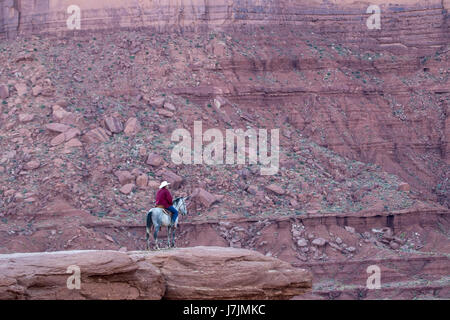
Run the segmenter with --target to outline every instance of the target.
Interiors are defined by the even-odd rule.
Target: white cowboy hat
[[[166,181],[163,181],[160,186],[159,189],[160,189],[169,185],[171,184]]]

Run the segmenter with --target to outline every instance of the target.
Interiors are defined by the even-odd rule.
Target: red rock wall
[[[388,4],[383,1],[268,0],[208,0],[144,0],[134,1],[112,0],[107,1],[71,0],[0,0],[0,38],[34,34],[75,35],[94,30],[112,31],[121,28],[151,28],[161,32],[194,31],[211,28],[220,28],[239,31],[243,27],[257,32],[262,25],[269,27],[275,32],[271,39],[287,37],[290,31],[303,33],[308,36],[313,32],[336,40],[336,44],[357,47],[362,52],[367,49],[377,53],[386,53],[383,59],[367,61],[343,58],[332,65],[330,61],[318,57],[314,60],[281,61],[271,56],[252,61],[237,57],[228,62],[225,58],[220,63],[225,69],[236,70],[243,79],[247,71],[264,72],[251,65],[268,64],[267,70],[281,72],[298,67],[304,71],[309,70],[346,67],[369,72],[383,80],[386,85],[366,90],[361,85],[353,86],[341,82],[332,88],[322,84],[320,88],[305,87],[305,83],[299,82],[296,87],[288,88],[265,87],[261,90],[244,86],[239,78],[231,80],[240,91],[227,97],[234,102],[254,108],[256,102],[261,110],[269,104],[283,105],[290,113],[290,123],[315,141],[346,157],[381,165],[384,170],[399,176],[414,188],[429,195],[437,185],[446,185],[444,162],[448,163],[450,131],[447,117],[442,117],[441,110],[447,110],[448,92],[447,83],[424,85],[401,84],[393,75],[400,75],[410,79],[420,69],[438,70],[445,61],[445,46],[449,44],[449,16],[450,0],[397,0]],[[411,94],[423,89],[433,100],[431,104],[439,106],[439,113],[428,107],[426,116],[406,111],[407,122],[391,115],[393,107],[399,104],[409,108],[417,97]],[[381,30],[367,30],[366,21],[369,15],[365,13],[370,4],[378,4],[381,8]],[[68,31],[66,23],[68,17],[67,8],[73,4],[79,5],[81,10],[81,31]],[[303,115],[292,109],[295,102],[302,106],[312,105],[314,112]],[[426,67],[422,62],[427,55],[432,56],[441,49],[444,60],[437,62],[429,58]],[[401,56],[401,60],[390,60],[389,51]],[[290,37],[287,45],[295,49],[293,42],[298,38]],[[183,86],[186,96],[193,96],[188,92],[190,88]],[[367,126],[373,131],[370,135],[363,131]],[[322,142],[322,127],[327,134]],[[329,101],[336,102],[339,106],[335,107]],[[311,126],[314,121],[320,126]],[[209,92],[204,98],[211,98]],[[349,115],[344,117],[342,110]],[[444,193],[441,198],[449,197]],[[299,51],[291,50],[298,55]]]
[[[226,0],[203,1],[197,0],[160,0],[156,1],[144,0],[131,1],[117,0],[100,1],[78,0],[1,0],[0,5],[0,35],[12,38],[18,34],[43,33],[62,33],[69,32],[66,23],[68,17],[67,8],[74,3],[82,9],[81,31],[92,30],[113,30],[119,28],[153,27],[160,30],[195,29],[206,27],[220,27],[239,26],[243,24],[290,24],[331,34],[350,42],[355,42],[365,45],[393,46],[397,49],[410,45],[431,46],[443,44],[448,34],[448,15],[449,1],[435,0],[422,1],[412,0],[398,0],[388,5],[383,1],[333,1],[285,0],[281,1],[267,0],[238,1]],[[382,30],[368,30],[365,22],[369,15],[365,12],[370,4],[379,4],[382,14]]]

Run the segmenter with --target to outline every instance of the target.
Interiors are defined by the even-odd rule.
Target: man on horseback
[[[178,212],[177,210],[173,205],[173,201],[172,196],[168,188],[169,183],[167,181],[163,181],[160,186],[158,191],[156,195],[156,203],[157,207],[162,208],[169,210],[172,214],[172,224],[174,224],[178,216]]]
[[[172,197],[167,187],[170,184],[164,181],[161,185],[157,195],[157,208],[153,208],[148,211],[146,217],[146,234],[147,248],[149,251],[150,245],[150,234],[153,226],[154,228],[153,236],[155,240],[156,248],[159,248],[158,243],[158,233],[161,227],[167,227],[168,229],[167,236],[168,234],[168,247],[175,247],[175,232],[177,228],[178,220],[178,212],[180,212],[182,216],[187,215],[186,201],[189,199],[189,196],[176,198],[172,202]],[[174,213],[171,219],[169,214],[164,212],[167,209]]]

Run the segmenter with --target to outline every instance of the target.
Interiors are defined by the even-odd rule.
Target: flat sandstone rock
[[[0,299],[35,299],[39,300],[54,299],[168,299],[288,299],[302,294],[311,288],[312,277],[310,272],[296,268],[285,262],[250,250],[218,247],[191,247],[152,252],[137,251],[129,252],[106,250],[67,251],[35,253],[0,254]],[[73,279],[79,267],[80,286],[73,288],[76,283]]]

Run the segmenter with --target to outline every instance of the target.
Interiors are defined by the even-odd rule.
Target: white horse
[[[158,241],[157,237],[161,226],[168,227],[168,247],[175,246],[175,233],[178,223],[179,215],[173,223],[170,216],[165,213],[162,208],[154,208],[149,210],[146,217],[146,231],[147,251],[150,247],[150,231],[153,224],[154,228],[154,237],[157,249],[159,249]],[[187,215],[186,201],[190,197],[181,197],[177,198],[173,201],[173,205],[181,215]],[[170,241],[170,236],[172,233],[172,244]]]

